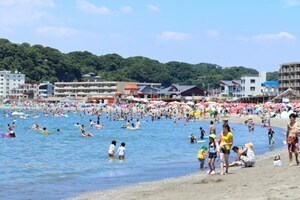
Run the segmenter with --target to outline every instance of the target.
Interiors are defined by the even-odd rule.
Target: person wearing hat
[[[252,167],[254,166],[256,161],[255,159],[255,155],[253,149],[253,143],[250,142],[245,144],[245,149],[246,155],[244,155],[242,154],[240,158],[242,162],[242,166],[247,167]]]
[[[214,134],[210,134],[209,137],[208,154],[208,163],[209,169],[207,173],[212,175],[215,174],[215,161],[218,155],[219,149],[218,142],[216,140],[216,135]]]
[[[202,147],[198,152],[198,153],[197,157],[200,163],[200,170],[204,170],[204,165],[207,154],[207,148],[206,146],[202,146]]]

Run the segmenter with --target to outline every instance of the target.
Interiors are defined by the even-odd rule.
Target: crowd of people
[[[233,145],[233,130],[229,125],[228,121],[223,121],[222,131],[218,137],[214,123],[219,123],[221,116],[228,116],[236,108],[235,106],[229,107],[228,106],[214,107],[207,106],[201,108],[181,106],[177,107],[171,106],[157,106],[154,108],[139,105],[129,104],[124,107],[112,106],[106,109],[106,117],[110,120],[124,120],[125,124],[121,127],[132,130],[141,129],[141,124],[140,119],[148,115],[152,121],[163,118],[172,119],[175,123],[184,118],[187,122],[192,120],[203,119],[207,112],[214,120],[210,120],[208,134],[209,142],[207,146],[203,145],[199,151],[197,156],[200,162],[200,169],[204,170],[206,158],[208,165],[208,174],[216,174],[216,159],[220,158],[220,175],[228,174],[229,167],[236,166],[251,167],[255,165],[255,156],[252,143],[247,143],[244,147],[240,148]],[[270,146],[274,145],[274,132],[271,126],[271,117],[276,117],[287,110],[281,109],[274,109],[268,112],[261,110],[257,111],[256,107],[246,106],[236,109],[234,113],[238,117],[256,114],[261,116],[262,120],[262,125],[268,127],[268,138]],[[300,125],[296,120],[297,114],[292,113],[289,116],[290,121],[287,127],[286,141],[287,141],[290,160],[292,166],[292,156],[295,155],[296,164],[299,164],[298,155],[298,137],[300,129]],[[83,109],[77,106],[72,109],[76,111],[80,110],[85,114],[98,117],[96,121],[90,120],[91,127],[104,128],[104,126],[101,122],[100,117],[103,112],[103,108],[92,107],[88,109]],[[51,106],[46,104],[41,107],[43,115],[61,116],[67,114],[63,106]],[[125,160],[125,144],[123,141],[115,154],[116,141],[114,139],[109,147],[108,156],[111,158],[117,157],[121,160]],[[82,137],[93,137],[92,133],[87,132],[84,124],[77,123],[75,126],[79,126]],[[244,122],[248,127],[248,132],[253,132],[255,128],[254,118],[250,117]],[[8,124],[8,128],[7,135],[12,138],[17,136],[13,129],[16,124],[16,120],[13,120],[12,125]],[[50,133],[46,127],[40,128],[36,122],[32,128],[40,131],[44,136]],[[231,150],[238,154],[234,162],[229,163],[229,156]],[[206,133],[203,127],[200,127],[200,138],[203,142]],[[193,133],[189,137],[191,143],[197,143],[197,138]],[[38,113],[33,118],[39,118]],[[133,112],[136,118],[133,118]]]

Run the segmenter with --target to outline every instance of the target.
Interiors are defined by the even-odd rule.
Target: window
[[[255,87],[250,87],[250,91],[255,91]]]
[[[255,83],[255,79],[250,79],[250,83]]]

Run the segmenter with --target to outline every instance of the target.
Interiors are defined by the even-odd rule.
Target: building
[[[139,88],[137,93],[139,98],[150,99],[156,99],[158,97],[157,94],[157,93],[159,90],[160,89],[149,86],[143,86]]]
[[[185,100],[202,100],[202,97],[206,96],[207,92],[207,91],[202,89],[195,85],[184,85],[172,84],[172,85],[157,92],[158,97],[161,99],[166,100],[164,101],[180,100],[184,99]]]
[[[241,96],[244,97],[252,97],[262,95],[263,91],[263,83],[266,82],[266,72],[260,72],[258,76],[245,76],[241,77]]]
[[[99,82],[54,82],[54,96],[62,98],[71,97],[78,99],[79,98],[83,99],[84,98],[88,98],[94,101],[100,100],[104,103],[112,103],[117,101],[118,103],[120,99],[124,99],[128,96],[138,96],[138,88],[144,86],[149,86],[157,88],[161,87],[161,83],[147,83],[125,82],[107,81]]]
[[[38,97],[41,98],[46,98],[54,95],[54,86],[53,84],[48,82],[45,82],[38,85]]]
[[[279,78],[278,82],[279,82],[278,90],[279,94],[280,94],[289,89],[289,88],[294,89],[298,97],[300,94],[300,62],[294,62],[290,63],[286,63],[281,65],[279,71]]]
[[[241,84],[241,80],[234,80],[230,81],[226,80],[222,80],[221,82],[220,80],[220,90],[219,92],[220,96],[225,97],[241,97],[241,88],[242,90]]]
[[[16,71],[13,73],[10,72],[12,71],[0,71],[0,98],[4,98],[9,96],[11,94],[11,90],[18,88],[19,86],[20,85],[25,83],[25,74],[21,74],[20,72]]]
[[[82,81],[85,82],[97,82],[101,81],[101,77],[96,75],[95,73],[91,72],[87,74],[84,74],[82,77]]]
[[[11,99],[35,99],[37,96],[37,88],[38,88],[37,84],[29,84],[23,83],[25,84],[19,84],[17,88],[13,88],[8,96]]]
[[[263,90],[262,95],[265,96],[272,96],[274,97],[278,95],[278,81],[267,81],[263,83]]]

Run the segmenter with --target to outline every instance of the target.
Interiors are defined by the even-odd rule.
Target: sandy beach
[[[86,200],[89,199],[94,199],[105,200],[103,199],[115,200],[119,199],[126,200],[137,200],[141,199],[146,200],[165,200],[174,199],[178,200],[183,199],[195,200],[202,199],[300,199],[299,181],[300,173],[300,166],[289,166],[287,148],[282,148],[257,157],[257,162],[255,167],[249,168],[234,167],[229,169],[229,174],[224,176],[216,175],[203,175],[204,172],[199,172],[185,176],[158,181],[133,185],[114,189],[87,193],[82,194],[74,199]],[[275,119],[271,119],[272,126],[285,128],[289,120]],[[279,167],[273,167],[273,159],[276,155],[280,155],[283,165]],[[231,117],[228,122],[238,122],[243,123],[248,117],[241,118]],[[256,124],[259,125],[261,120],[258,118],[254,117]]]

